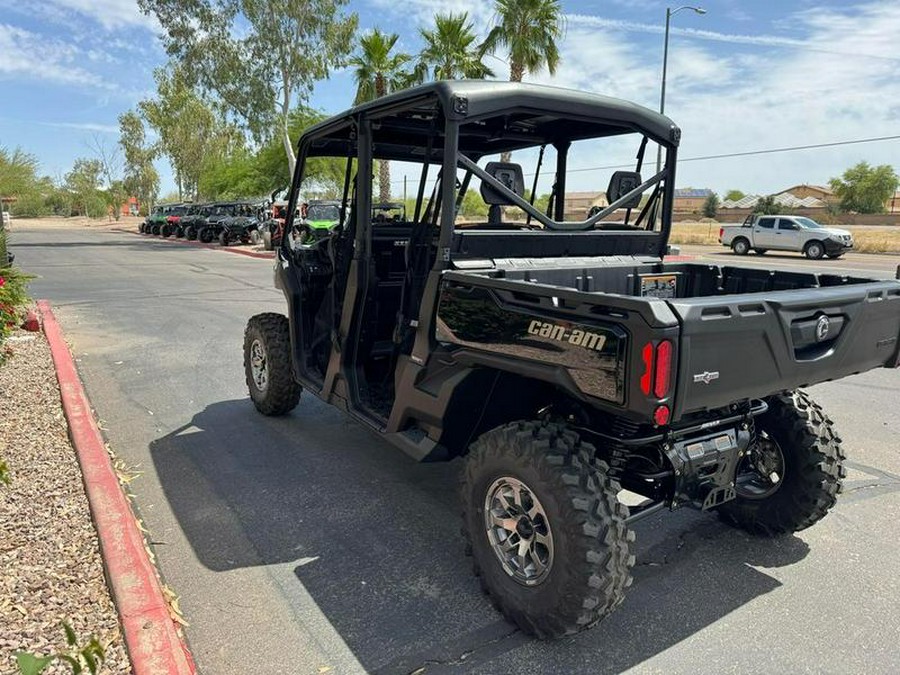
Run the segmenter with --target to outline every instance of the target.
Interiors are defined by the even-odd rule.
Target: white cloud
[[[698,39],[673,41],[670,46],[666,111],[683,130],[681,158],[896,135],[900,104],[900,75],[896,37],[900,32],[900,4],[885,0],[851,8],[798,13],[789,18],[798,37],[787,39],[767,35],[741,36],[684,31],[682,35]],[[662,52],[647,54],[646,44],[623,40],[616,30],[596,30],[601,25],[619,24],[590,16],[576,21],[570,16],[567,36],[561,47],[562,60],[556,77],[541,73],[526,79],[624,98],[658,109]],[[735,186],[746,191],[770,192],[801,182],[822,183],[860,160],[898,165],[900,142],[895,141],[680,164],[678,184],[724,190]],[[609,166],[633,161],[633,147],[612,145],[603,156],[593,152],[571,159],[574,167]],[[569,189],[602,189],[609,170],[576,174]],[[723,49],[722,42],[759,47],[750,53],[745,49]],[[652,33],[661,32],[660,27],[631,24]],[[823,45],[827,50],[813,51]]]
[[[85,131],[114,134],[119,133],[119,127],[113,124],[91,123],[67,122],[39,122],[41,125],[50,127],[71,129]]]
[[[94,73],[88,71],[79,64],[91,59],[89,54],[72,45],[7,24],[0,24],[0,75],[22,78],[44,80],[63,84],[85,86],[113,91],[118,88]]]
[[[136,0],[45,0],[41,4],[50,5],[50,7],[64,13],[68,11],[94,20],[106,29],[111,30],[126,27],[139,26],[154,30],[158,27],[156,20],[143,14],[138,7]]]

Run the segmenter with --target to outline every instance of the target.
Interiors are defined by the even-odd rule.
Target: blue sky
[[[900,134],[900,4],[895,0],[840,2],[707,0],[704,17],[685,10],[673,17],[666,111],[683,129],[681,158]],[[117,116],[154,92],[152,70],[165,61],[153,20],[140,14],[135,0],[0,0],[0,146],[20,147],[38,156],[44,174],[62,177],[77,156],[90,156],[94,135],[113,145],[117,139]],[[555,77],[540,72],[525,79],[620,96],[654,108],[658,105],[665,3],[652,0],[562,1],[568,27],[561,46],[562,63]],[[900,166],[900,141],[890,141],[749,158],[688,162],[679,166],[679,185],[769,193],[797,183],[823,183],[860,159]],[[482,0],[369,0],[350,2],[364,30],[376,26],[401,33],[401,50],[418,51],[417,27],[426,24],[435,11],[467,9],[480,32],[486,33],[493,18],[489,3]],[[311,103],[330,113],[349,106],[353,90],[351,74],[342,71],[317,87]],[[585,172],[570,189],[603,189]],[[173,188],[171,172],[163,159],[160,163],[164,193]],[[497,58],[488,61],[500,77],[508,66]],[[629,159],[583,157],[586,165]]]

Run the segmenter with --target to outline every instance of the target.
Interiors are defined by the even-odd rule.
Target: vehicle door
[[[794,220],[787,218],[779,218],[776,233],[778,238],[779,248],[787,250],[803,250],[803,229]]]
[[[773,217],[759,217],[753,228],[753,247],[763,249],[774,249],[779,248],[778,239],[775,228],[777,219]]]

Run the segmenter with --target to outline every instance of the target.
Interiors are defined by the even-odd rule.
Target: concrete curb
[[[126,644],[135,675],[194,675],[195,668],[191,655],[178,633],[162,591],[156,570],[149,557],[143,536],[114,470],[70,352],[48,301],[40,299],[38,306],[53,359],[71,439],[81,468],[92,517],[97,530],[106,573],[122,626]]]
[[[155,240],[167,242],[171,244],[178,244],[186,246],[192,246],[241,255],[254,258],[273,260],[275,256],[274,252],[265,252],[249,251],[237,248],[232,248],[213,245],[195,241],[157,237],[153,235],[146,235],[140,232],[123,228],[110,228],[110,231],[132,234],[144,237],[153,237]]]

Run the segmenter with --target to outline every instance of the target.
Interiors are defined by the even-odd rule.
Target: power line
[[[760,150],[736,152],[685,158],[678,158],[678,163],[701,161],[729,158],[770,154],[794,151],[832,147],[883,141],[900,140],[900,135],[878,137],[796,146],[792,146]],[[569,169],[571,173],[578,172],[624,168],[632,167],[633,163],[616,165]]]
[[[729,153],[683,158],[677,159],[678,163],[702,161],[771,154],[803,150],[815,149],[885,141],[900,140],[900,135],[876,137],[796,146],[791,146],[758,150],[733,152]],[[628,168],[633,167],[632,163],[569,169],[567,173],[571,173]],[[411,183],[417,183],[419,179],[411,179]],[[527,176],[533,176],[534,172],[523,174]],[[403,183],[399,181],[392,181],[392,184]]]

